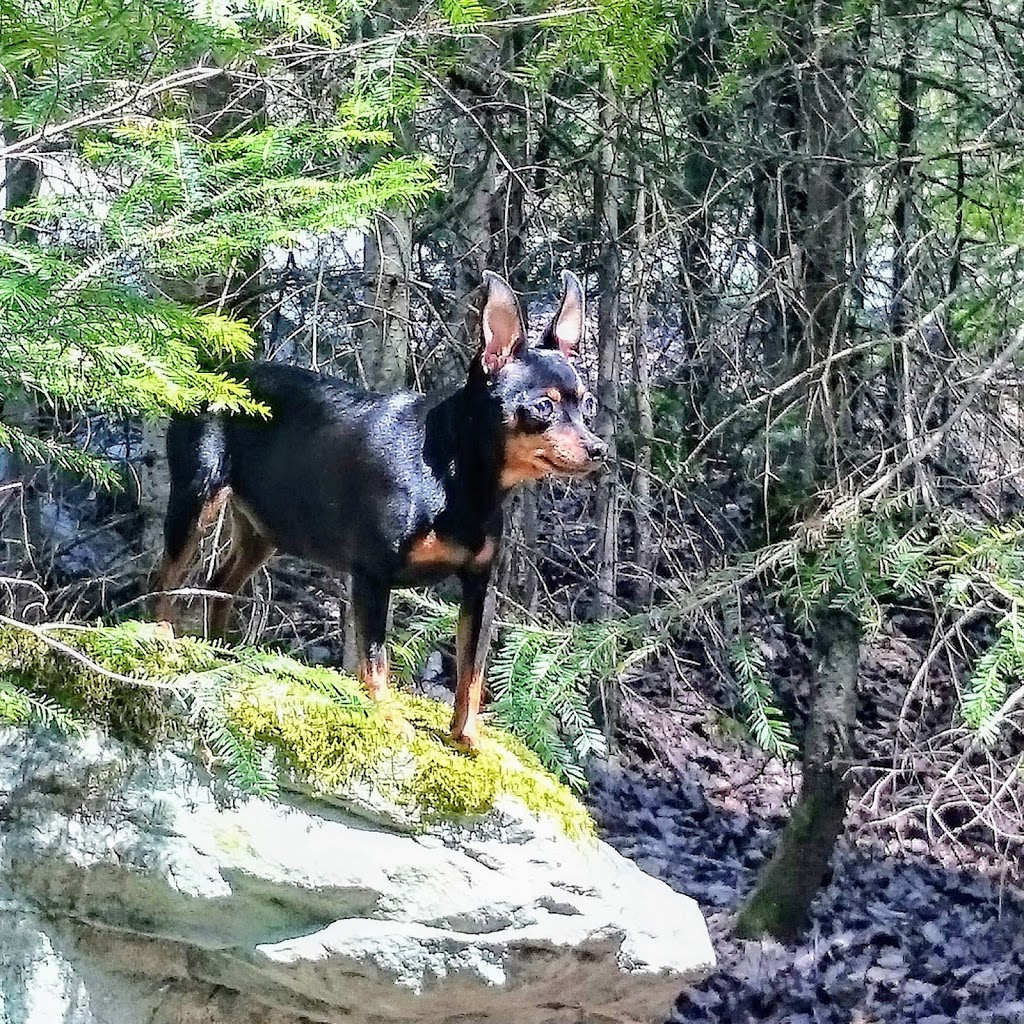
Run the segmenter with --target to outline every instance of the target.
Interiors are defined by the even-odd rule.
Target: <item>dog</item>
[[[197,553],[201,535],[215,523],[227,501],[231,512],[231,548],[210,585],[225,596],[213,599],[211,631],[223,635],[233,595],[277,551],[350,573],[359,678],[373,699],[386,703],[389,693],[385,632],[391,589],[434,583],[456,574],[462,590],[457,632],[457,691],[450,736],[458,747],[474,752],[481,742],[479,715],[493,613],[489,584],[502,537],[502,500],[515,485],[552,476],[579,476],[597,469],[608,448],[590,428],[598,407],[572,362],[585,331],[585,298],[579,279],[566,270],[559,307],[535,345],[528,345],[524,317],[512,288],[501,277],[488,271],[467,321],[478,345],[464,384],[449,395],[375,394],[312,371],[272,362],[240,364],[231,371],[271,413],[270,417],[221,413],[174,417],[166,437],[171,483],[165,526],[165,551],[154,581],[156,619],[173,626],[172,591],[181,586]]]

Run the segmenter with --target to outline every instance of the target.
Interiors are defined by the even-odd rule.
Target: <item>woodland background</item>
[[[637,771],[674,775],[695,738],[791,783],[800,799],[735,924],[740,934],[793,936],[802,926],[848,815],[845,833],[1019,882],[1024,655],[1020,371],[1024,268],[1024,27],[1019,3],[898,1],[676,2],[358,4],[279,1],[0,0],[4,244],[0,248],[0,510],[4,616],[25,623],[138,616],[159,543],[166,478],[161,446],[168,412],[206,405],[246,408],[246,395],[218,374],[219,363],[245,352],[298,363],[382,389],[457,384],[472,354],[462,327],[467,298],[486,267],[502,273],[524,297],[536,329],[552,308],[562,267],[584,279],[592,321],[581,359],[602,405],[597,428],[613,449],[609,470],[588,483],[545,483],[514,498],[498,582],[502,628],[490,675],[499,715],[576,785],[587,757],[609,740]],[[332,663],[345,659],[345,583],[302,563],[276,560],[241,607],[245,637]],[[451,609],[440,596],[399,601],[395,662],[431,693],[450,675]],[[33,714],[8,681],[0,705],[9,719]],[[201,630],[202,575],[192,608]]]

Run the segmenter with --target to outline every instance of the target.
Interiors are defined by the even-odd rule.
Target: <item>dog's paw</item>
[[[473,754],[479,753],[483,745],[480,727],[475,723],[471,726],[465,726],[460,729],[453,727],[449,737],[453,746],[462,751]]]

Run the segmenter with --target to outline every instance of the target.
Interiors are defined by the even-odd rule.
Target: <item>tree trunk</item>
[[[47,541],[42,522],[40,495],[48,490],[49,473],[46,465],[35,465],[25,461],[14,453],[0,448],[0,567],[32,566],[39,572],[43,571]],[[0,395],[0,417],[5,422],[30,434],[36,433],[39,423],[39,410],[36,395],[19,392],[11,395]],[[37,605],[36,597],[27,590],[22,594],[14,593],[15,598],[28,597]],[[8,568],[0,568],[0,576],[8,575]]]
[[[858,620],[843,611],[827,611],[817,618],[815,644],[817,655],[815,691],[804,748],[801,792],[772,859],[763,870],[754,891],[739,913],[735,932],[742,938],[757,938],[767,933],[781,940],[791,939],[805,926],[809,908],[826,874],[837,838],[842,832],[850,789],[849,769],[852,756],[852,741],[856,722],[860,627]]]
[[[812,386],[806,455],[809,490],[838,483],[840,455],[850,456],[854,441],[850,413],[853,384],[848,364],[827,365],[829,355],[845,346],[848,328],[847,309],[850,279],[851,203],[857,185],[849,155],[855,129],[851,113],[854,104],[849,52],[838,38],[842,7],[840,0],[815,0],[807,24],[816,26],[810,34],[810,69],[805,72],[800,88],[800,109],[803,135],[804,189],[796,210],[790,211],[797,250],[802,256],[796,267],[800,291],[797,314],[801,320],[801,341],[795,368],[801,370],[818,365],[829,366]]]
[[[893,248],[890,308],[890,328],[893,346],[893,365],[889,380],[889,396],[886,412],[892,434],[909,447],[916,443],[918,430],[914,420],[915,411],[912,380],[911,351],[906,335],[911,326],[912,254],[914,250],[916,229],[914,168],[917,116],[917,83],[916,50],[912,19],[915,0],[909,0],[901,6],[901,51],[898,75],[897,100],[896,166],[894,171],[896,199],[892,217],[893,229]],[[923,482],[921,466],[915,466],[919,484]]]
[[[619,246],[619,182],[618,178],[616,122],[613,82],[606,68],[602,68],[599,116],[601,135],[599,168],[595,186],[601,243],[599,260],[598,351],[598,373],[597,396],[599,408],[596,432],[608,446],[607,462],[599,477],[595,502],[595,515],[597,527],[595,618],[602,619],[612,614],[616,606],[618,508],[618,474],[616,436],[619,403],[618,382],[620,373],[619,320],[620,255]]]
[[[139,493],[138,504],[141,520],[139,540],[139,551],[143,559],[148,559],[154,564],[158,564],[164,548],[163,526],[170,490],[170,473],[166,450],[168,422],[164,420],[154,421],[147,420],[142,423],[141,448],[137,462],[137,469]]]
[[[799,93],[803,177],[797,203],[788,213],[794,264],[790,271],[798,287],[797,303],[786,315],[799,318],[800,342],[794,369],[823,366],[822,376],[809,389],[804,467],[808,495],[840,482],[846,461],[856,454],[850,412],[854,381],[849,365],[826,369],[828,355],[846,345],[848,329],[849,252],[852,226],[850,206],[857,184],[849,155],[855,129],[851,112],[855,104],[852,64],[839,23],[843,16],[842,0],[810,0],[796,21],[803,36],[794,41],[793,62],[804,68]],[[781,938],[790,937],[803,925],[811,901],[823,879],[843,823],[849,788],[847,777],[856,720],[856,693],[860,623],[847,611],[824,610],[813,624],[813,641],[819,653],[816,688],[805,740],[802,792],[776,852],[738,918],[737,931],[747,937],[767,932]]]
[[[598,358],[597,397],[599,408],[595,431],[608,446],[607,461],[599,476],[595,498],[597,537],[595,577],[596,585],[593,613],[598,620],[610,617],[617,608],[616,598],[619,514],[616,433],[619,406],[618,383],[620,374],[619,319],[620,256],[619,245],[619,193],[616,114],[614,104],[614,84],[606,67],[602,67],[599,118],[601,133],[599,166],[595,184],[595,192],[601,248],[599,257]],[[600,692],[591,696],[593,709],[611,750],[617,726],[619,699],[618,682],[614,680],[601,684]]]
[[[963,151],[963,130],[964,110],[958,105],[955,112],[953,148],[956,152],[955,208],[952,247],[949,270],[948,285],[942,309],[941,319],[946,359],[951,362],[957,345],[956,331],[950,311],[961,284],[963,273],[963,259],[965,240],[965,212],[967,180],[965,155]],[[939,399],[934,402],[931,414],[926,425],[928,432],[934,430],[947,421],[952,411],[952,392],[944,371],[940,385],[941,390]],[[950,444],[950,437],[946,434],[940,446],[942,460]],[[961,62],[955,64],[957,86],[964,71]]]
[[[539,530],[538,484],[528,484],[520,489],[518,500],[506,505],[507,532],[514,545],[508,549],[507,577],[499,592],[508,595],[529,614],[535,613],[539,596],[539,576],[537,567]],[[492,244],[493,261],[517,293],[524,294],[529,287],[525,240],[525,216],[526,184],[521,170],[514,173],[506,172],[492,199],[492,224],[496,227]],[[505,142],[504,153],[509,163],[517,169],[530,166],[529,125],[526,115],[530,99],[525,90],[517,86],[512,90],[512,100],[502,133]],[[508,65],[521,62],[523,47],[522,33],[515,32],[506,49]]]
[[[454,250],[453,296],[448,315],[448,329],[452,339],[461,339],[471,293],[481,284],[484,270],[490,268],[507,275],[496,241],[503,225],[498,202],[498,156],[490,139],[494,140],[494,125],[489,104],[497,87],[490,77],[494,69],[494,55],[481,49],[472,70],[461,69],[451,77],[453,96],[461,109],[452,126],[453,146],[451,161],[453,181],[444,217],[446,229],[454,233]],[[453,374],[461,372],[461,368],[445,367]],[[467,351],[466,360],[473,354]],[[509,281],[516,288],[517,281]]]
[[[4,207],[7,211],[23,208],[35,198],[42,180],[42,163],[38,160],[26,160],[11,158],[0,161],[2,168],[2,182],[5,196]],[[9,242],[21,241],[35,242],[36,232],[30,227],[18,228],[4,221],[4,239]],[[16,129],[7,126],[2,134],[6,144],[11,145],[18,141],[20,134]]]
[[[410,372],[410,282],[412,275],[412,218],[410,210],[396,207],[378,214],[364,244],[364,302],[367,313],[360,335],[360,355],[364,382],[371,389],[385,391],[399,390],[407,386]],[[394,135],[405,150],[410,148],[412,127],[408,121],[400,120],[392,124]]]
[[[801,274],[801,262],[797,245],[792,237],[794,216],[803,203],[797,156],[801,138],[799,98],[791,67],[783,65],[767,76],[755,93],[759,120],[774,127],[767,135],[778,149],[754,166],[752,230],[757,246],[763,328],[762,342],[764,365],[773,381],[782,382],[790,376],[801,341],[801,322],[792,288]]]
[[[33,562],[45,544],[38,493],[47,489],[48,471],[46,466],[33,466],[11,453],[0,450],[0,549],[6,565]],[[43,177],[41,163],[35,160],[6,159],[0,162],[4,195],[4,209],[10,211],[23,208],[36,197]],[[5,421],[33,434],[39,423],[37,398],[31,394],[19,393],[15,395],[0,395],[0,413]],[[7,242],[35,242],[35,231],[30,227],[17,228],[5,222],[4,237]],[[10,145],[18,140],[19,132],[9,126],[2,131],[5,142]]]
[[[654,591],[654,572],[657,555],[654,544],[652,493],[652,442],[654,430],[650,377],[650,360],[647,343],[648,307],[648,280],[644,258],[647,244],[647,208],[643,166],[637,169],[637,189],[635,206],[633,287],[634,297],[633,324],[633,368],[636,417],[635,430],[635,467],[632,481],[635,557],[639,578],[637,597],[642,605],[650,604]]]
[[[896,200],[893,214],[894,244],[891,287],[890,328],[895,340],[905,333],[910,323],[911,251],[913,246],[916,220],[914,198],[914,154],[917,118],[917,77],[915,43],[911,22],[913,7],[912,1],[902,9],[902,37],[897,94],[898,111],[897,120],[895,182]]]
[[[361,338],[361,356],[364,378],[367,386],[375,390],[392,391],[406,387],[409,367],[410,337],[410,304],[409,283],[412,255],[411,234],[411,218],[408,212],[396,209],[378,215],[373,228],[366,238],[364,249],[364,293],[368,314]]]

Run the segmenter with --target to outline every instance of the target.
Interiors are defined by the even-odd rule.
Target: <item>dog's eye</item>
[[[597,402],[593,394],[586,392],[580,401],[580,407],[581,413],[585,420],[590,421],[597,415]]]
[[[554,416],[555,408],[553,401],[548,398],[542,397],[533,401],[528,408],[531,418],[537,421],[546,422],[551,420]]]

